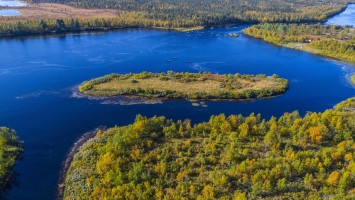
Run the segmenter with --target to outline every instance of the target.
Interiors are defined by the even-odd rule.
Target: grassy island
[[[23,150],[22,145],[22,144],[18,139],[14,130],[11,130],[5,127],[0,127],[0,198],[11,182],[11,177],[13,174],[13,169]]]
[[[332,25],[328,26],[316,25],[307,25],[303,24],[299,25],[295,24],[271,24],[267,23],[265,24],[255,25],[249,28],[243,30],[244,33],[250,36],[261,39],[274,44],[291,48],[298,49],[344,61],[355,62],[355,28],[336,26]]]
[[[90,96],[112,96],[125,95],[149,97],[175,98],[198,99],[244,99],[268,97],[282,94],[288,89],[288,81],[275,75],[271,76],[261,75],[250,75],[230,74],[224,75],[205,73],[178,73],[172,72],[155,74],[155,73],[144,72],[139,74],[113,74],[98,78],[82,83],[79,87],[80,92]]]
[[[352,98],[323,113],[309,113],[302,118],[297,112],[286,113],[278,119],[274,117],[268,120],[262,119],[260,115],[252,115],[245,117],[238,115],[225,116],[225,115],[212,116],[208,122],[192,125],[190,120],[174,121],[161,117],[147,118],[139,115],[133,124],[97,132],[96,136],[85,143],[75,155],[66,176],[64,199],[227,199],[324,199],[353,199],[355,195],[355,142],[355,98]]]

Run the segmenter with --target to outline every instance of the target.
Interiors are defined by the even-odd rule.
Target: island
[[[138,115],[132,125],[111,128],[105,131],[98,131],[96,135],[81,146],[75,155],[66,176],[64,194],[64,199],[253,199],[321,199],[325,197],[332,199],[351,199],[354,195],[354,180],[355,98],[351,98],[322,113],[309,113],[302,118],[298,112],[286,113],[278,118],[262,119],[260,115],[222,115],[213,116],[206,122],[193,125],[190,120],[175,121],[160,117],[149,118]]]
[[[14,173],[13,169],[16,163],[19,159],[23,151],[23,145],[21,141],[19,141],[15,131],[10,129],[6,127],[0,127],[0,198],[3,198],[3,195],[8,188],[12,183],[15,177],[14,178],[15,173]]]
[[[96,96],[105,97],[122,95],[146,97],[197,99],[245,99],[269,97],[282,94],[288,89],[288,81],[276,75],[271,76],[267,76],[263,74],[257,75],[225,74],[225,75],[206,73],[193,73],[183,72],[179,73],[170,71],[166,73],[156,73],[144,72],[137,74],[132,73],[128,74],[112,74],[84,82],[79,87],[79,91],[84,94],[91,96]]]
[[[321,25],[293,24],[274,24],[267,23],[263,24],[258,24],[243,30],[244,33],[252,37],[258,38],[274,44],[287,47],[301,50],[349,62],[354,63],[355,61],[355,28],[349,27],[345,27],[334,25],[325,26]]]

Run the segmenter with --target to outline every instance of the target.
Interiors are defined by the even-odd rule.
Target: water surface
[[[340,25],[344,26],[346,25],[355,26],[355,4],[349,4],[346,10],[343,12],[337,15],[332,18],[331,18],[324,24],[329,25]]]
[[[5,10],[0,10],[0,16],[16,16],[20,15],[20,12],[18,10],[8,9],[3,9]]]
[[[229,33],[239,33],[245,26],[229,28],[212,29],[183,33],[179,32],[133,29],[94,34],[76,34],[53,37],[42,37],[0,40],[0,125],[8,126],[17,130],[18,134],[25,143],[24,159],[16,167],[19,173],[18,179],[19,185],[14,187],[9,194],[9,199],[54,199],[61,164],[73,143],[83,134],[99,126],[125,125],[132,122],[137,114],[149,116],[162,115],[175,120],[189,118],[195,123],[208,120],[211,115],[223,113],[248,115],[253,112],[260,113],[266,118],[297,110],[303,115],[308,111],[319,112],[332,107],[337,103],[355,95],[355,89],[347,82],[346,75],[354,71],[354,66],[300,51],[274,46],[260,40],[253,39],[243,35],[237,38],[225,37]],[[207,107],[193,107],[189,101],[173,100],[158,104],[126,105],[108,104],[103,101],[73,97],[72,88],[83,81],[110,73],[123,73],[148,71],[155,72],[165,72],[169,70],[176,71],[226,73],[277,74],[290,80],[290,89],[285,95],[269,99],[248,101],[207,102]]]
[[[20,2],[22,1],[10,0],[0,0],[0,6],[9,7],[15,7],[26,6],[26,3]]]

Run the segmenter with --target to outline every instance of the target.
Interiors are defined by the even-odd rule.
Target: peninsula
[[[99,131],[96,136],[85,143],[75,155],[66,176],[64,195],[64,199],[206,199],[321,199],[326,196],[330,199],[351,199],[354,195],[354,146],[355,98],[351,98],[335,107],[322,113],[310,113],[302,118],[298,112],[286,113],[279,118],[261,119],[261,116],[252,114],[245,117],[241,115],[223,115],[213,116],[206,122],[193,125],[190,120],[180,121],[169,120],[164,117],[148,118],[138,115],[134,123],[127,126],[110,128],[106,131]]]
[[[244,33],[252,37],[262,39],[268,42],[281,46],[297,49],[340,60],[355,63],[355,29],[351,27],[345,27],[332,25],[326,26],[321,25],[293,24],[274,24],[266,23],[253,26],[243,30]]]

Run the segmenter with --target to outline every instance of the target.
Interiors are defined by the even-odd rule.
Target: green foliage
[[[332,199],[353,199],[355,194],[355,145],[354,141],[355,125],[355,97],[337,105],[334,109],[319,113],[309,113],[304,117],[300,117],[298,112],[286,113],[278,119],[263,120],[259,115],[252,114],[246,118],[240,115],[223,116],[225,115],[212,116],[209,121],[192,126],[189,120],[175,122],[161,117],[149,118],[138,116],[133,124],[127,126],[111,128],[85,143],[74,157],[66,177],[64,199],[262,199],[321,199],[325,197]]]
[[[266,24],[255,25],[242,31],[246,34],[253,37],[262,39],[268,42],[278,45],[283,45],[289,43],[306,43],[305,48],[301,47],[307,51],[306,47],[310,47],[312,52],[319,54],[346,61],[355,62],[355,29],[345,27],[337,26],[307,25],[303,24],[299,25],[295,24],[274,24],[264,23]]]
[[[14,130],[11,130],[5,127],[0,127],[0,189],[0,193],[6,188],[10,181],[10,176],[11,178],[13,168],[20,156],[23,150],[22,145],[22,144],[18,139]]]

